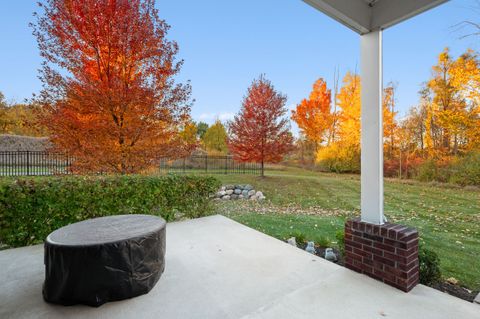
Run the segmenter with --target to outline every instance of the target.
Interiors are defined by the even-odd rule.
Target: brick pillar
[[[386,223],[382,225],[376,225],[360,221],[360,218],[346,221],[345,228],[345,267],[369,276],[401,290],[407,292],[417,285],[419,281],[418,238],[418,233],[415,229],[396,224]]]

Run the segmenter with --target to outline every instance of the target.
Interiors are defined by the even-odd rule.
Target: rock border
[[[236,185],[228,184],[230,185],[225,185],[221,187],[219,191],[215,195],[215,200],[237,200],[241,199],[248,200],[255,200],[260,201],[266,199],[265,195],[260,191],[256,191],[253,186],[248,184],[244,185],[240,184]]]

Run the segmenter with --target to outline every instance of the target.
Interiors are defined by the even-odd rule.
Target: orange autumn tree
[[[308,99],[305,99],[300,102],[292,112],[292,120],[296,122],[303,135],[310,141],[314,142],[316,151],[325,138],[326,134],[332,125],[331,102],[331,90],[327,88],[327,83],[321,78],[313,84],[313,89]]]
[[[51,139],[57,149],[67,152],[75,158],[74,169],[79,171],[127,173],[133,173],[156,164],[160,157],[178,154],[186,145],[179,132],[189,120],[190,100],[190,84],[179,84],[173,81],[183,62],[175,59],[178,49],[177,43],[165,39],[169,27],[158,15],[154,0],[81,0],[46,0],[45,4],[39,4],[44,13],[36,14],[37,20],[33,28],[44,61],[40,76],[44,85],[38,100],[43,108],[41,120],[49,129]]]
[[[289,130],[288,121],[284,116],[287,111],[285,107],[287,97],[276,91],[270,81],[269,81],[262,76],[258,79],[254,80],[248,90],[247,94],[244,98],[240,112],[229,125],[229,130],[228,147],[235,159],[244,162],[254,162],[261,163],[261,175],[264,176],[264,163],[276,163],[282,160],[284,156],[293,149],[293,137]]]

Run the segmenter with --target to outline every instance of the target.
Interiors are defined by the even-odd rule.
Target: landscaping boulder
[[[252,185],[247,184],[247,185],[244,186],[244,190],[245,190],[249,191],[254,189]]]
[[[239,184],[237,185],[223,185],[215,195],[215,199],[229,200],[246,199],[252,200],[254,201],[259,200],[263,200],[266,198],[261,191],[256,191],[253,186],[248,184],[244,185]]]
[[[256,196],[258,200],[264,200],[265,198],[265,197],[261,191],[257,191],[255,195]]]
[[[226,192],[224,190],[220,190],[220,191],[216,193],[216,197],[219,198],[220,198],[226,195]]]
[[[295,247],[297,247],[296,240],[296,238],[294,237],[292,237],[288,239],[287,242],[289,244]]]

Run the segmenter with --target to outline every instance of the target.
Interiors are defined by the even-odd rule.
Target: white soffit
[[[305,2],[360,34],[368,33],[375,30],[384,29],[401,22],[446,2],[450,0],[302,0]]]

